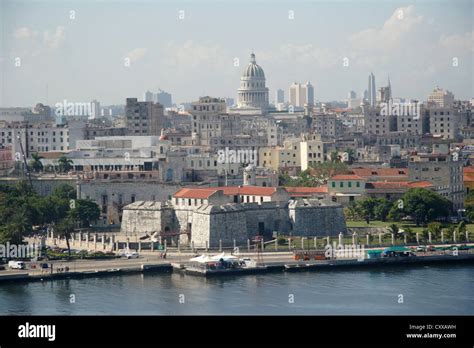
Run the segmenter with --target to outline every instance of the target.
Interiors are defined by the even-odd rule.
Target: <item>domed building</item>
[[[263,69],[256,63],[255,54],[252,52],[250,62],[246,67],[240,81],[240,87],[238,90],[238,109],[245,109],[254,110],[258,109],[263,113],[265,113],[269,105],[269,96],[268,89],[265,85],[265,75]]]

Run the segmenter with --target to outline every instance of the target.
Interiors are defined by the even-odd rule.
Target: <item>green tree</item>
[[[432,238],[433,240],[440,239],[442,227],[441,223],[437,222],[430,222],[428,225],[428,231],[431,232]]]
[[[353,164],[356,159],[355,153],[354,149],[350,148],[347,148],[345,151],[347,158],[347,162],[349,165]]]
[[[349,172],[348,166],[346,164],[338,162],[333,162],[325,161],[327,162],[317,163],[312,165],[308,170],[310,175],[315,178],[315,181],[320,184],[326,184],[327,182],[332,176],[342,174],[348,174]]]
[[[462,221],[458,224],[457,231],[458,229],[458,233],[463,234],[466,232],[466,225],[465,221]]]
[[[59,172],[63,173],[67,173],[69,171],[73,168],[72,166],[73,162],[72,160],[63,155],[58,160],[58,166]]]
[[[412,228],[408,227],[407,226],[404,230],[404,232],[407,237],[407,243],[416,242],[416,234],[413,230]]]
[[[376,204],[374,208],[374,213],[375,217],[377,220],[386,221],[393,204],[389,201],[387,199],[381,198],[383,199],[378,199],[376,200]]]
[[[57,186],[56,186],[54,190],[52,195],[63,199],[68,199],[68,200],[72,199],[76,199],[76,189],[72,186],[68,184],[61,184]]]
[[[81,199],[76,201],[75,206],[70,212],[70,216],[76,221],[78,221],[81,227],[90,227],[91,222],[98,220],[100,216],[100,210],[98,205],[92,200],[87,200]]]
[[[394,236],[394,240],[396,241],[400,237],[399,233],[399,229],[398,225],[394,224],[392,224],[388,226],[388,230],[390,234]]]
[[[374,210],[377,204],[377,200],[376,200],[372,198],[367,198],[357,202],[358,211],[360,216],[363,217],[367,224],[371,223],[370,222],[374,216]]]
[[[330,153],[330,161],[334,163],[339,163],[341,162],[341,158],[338,153],[337,151],[334,151]]]
[[[37,153],[33,153],[31,156],[32,160],[30,161],[29,165],[32,169],[34,172],[39,173],[43,171],[43,165],[41,161],[44,157],[41,156]]]
[[[69,257],[71,256],[71,252],[70,243],[71,234],[74,230],[75,224],[73,218],[69,216],[59,221],[55,227],[55,232],[62,237],[64,237],[66,241],[68,252]]]
[[[358,212],[357,204],[353,201],[352,200],[344,210],[344,213],[346,217],[346,219],[354,221],[354,220],[358,220],[360,218]]]
[[[452,206],[451,202],[433,191],[421,188],[414,188],[407,191],[402,197],[404,214],[409,215],[413,218],[417,226],[421,224],[425,225],[429,221],[435,220],[437,218],[446,218],[449,214]]]

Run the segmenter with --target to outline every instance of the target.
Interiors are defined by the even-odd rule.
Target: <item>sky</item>
[[[473,0],[397,1],[378,0],[312,1],[265,1],[259,0],[221,1],[146,1],[68,0],[46,1],[0,0],[0,105],[4,107],[15,106],[32,106],[39,102],[53,105],[64,100],[71,102],[88,102],[95,98],[103,105],[124,104],[127,97],[142,97],[144,91],[161,89],[173,94],[173,102],[189,102],[205,95],[236,98],[240,77],[254,50],[258,64],[264,69],[270,94],[270,101],[274,100],[275,89],[284,89],[286,98],[290,83],[310,81],[314,86],[316,101],[345,100],[350,89],[360,93],[367,88],[368,74],[375,73],[377,88],[386,84],[389,74],[394,97],[424,99],[437,86],[452,91],[458,99],[474,98],[473,84],[474,78],[474,4]]]

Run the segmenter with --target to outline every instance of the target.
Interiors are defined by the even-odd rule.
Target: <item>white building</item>
[[[269,102],[268,88],[266,86],[266,81],[263,69],[256,63],[255,54],[252,52],[250,61],[245,69],[240,81],[240,87],[238,90],[238,109],[247,109],[254,110],[258,113],[265,113],[268,108]]]
[[[314,89],[310,82],[306,82],[305,84],[302,84],[295,82],[289,87],[289,104],[295,107],[303,107],[306,105],[314,105]]]
[[[96,119],[102,116],[101,111],[100,102],[94,99],[91,103],[91,112],[90,119]]]
[[[375,77],[373,73],[372,72],[369,76],[368,83],[368,93],[367,98],[370,106],[374,107],[376,104],[376,90]]]

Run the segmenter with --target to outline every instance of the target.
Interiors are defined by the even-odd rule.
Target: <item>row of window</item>
[[[339,181],[339,187],[342,188],[344,187],[344,181]],[[331,187],[334,188],[336,188],[336,182],[334,181],[332,181]],[[352,186],[352,182],[350,181],[348,182],[347,183],[347,187],[351,188]],[[355,182],[357,188],[361,187],[360,186],[360,182],[358,181]]]

